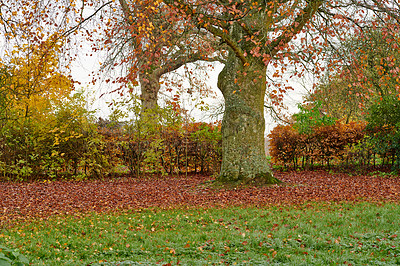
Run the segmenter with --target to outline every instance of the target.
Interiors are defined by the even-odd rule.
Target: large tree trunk
[[[266,73],[266,66],[254,60],[248,67],[243,67],[243,65],[236,56],[230,55],[225,65],[218,78],[218,86],[223,94],[225,101],[225,110],[222,125],[222,161],[221,172],[218,178],[219,182],[228,182],[253,184],[272,184],[280,182],[273,175],[267,161],[264,146],[264,132],[265,128],[264,109],[264,97],[266,89],[265,79]]]
[[[158,98],[158,93],[160,89],[160,75],[155,73],[146,73],[142,72],[139,74],[139,78],[141,86],[141,96],[140,98],[142,103],[141,110],[141,114],[148,113],[154,111],[158,106],[157,102]]]

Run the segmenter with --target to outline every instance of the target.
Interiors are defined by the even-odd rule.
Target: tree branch
[[[274,113],[276,118],[281,121],[288,124],[292,124],[291,122],[285,119],[280,117],[280,116],[277,112],[273,106],[270,106],[264,105],[264,107],[269,109]]]
[[[295,35],[301,31],[306,24],[313,16],[317,11],[319,7],[323,4],[324,0],[308,0],[308,5],[304,8],[302,14],[298,15],[290,27],[283,31],[281,35],[267,46],[268,53],[272,56],[276,55],[279,50],[280,46],[289,43]]]
[[[59,36],[64,37],[65,37],[69,35],[78,29],[82,26],[82,24],[86,22],[92,18],[97,15],[98,11],[99,13],[101,9],[102,9],[108,5],[112,3],[112,1],[109,1],[98,8],[94,13],[80,21],[78,24],[66,31]]]
[[[224,42],[233,50],[236,55],[241,61],[243,65],[247,65],[247,60],[245,56],[243,51],[232,38],[221,29],[211,23],[213,22],[205,16],[203,21],[192,22],[196,23],[198,28],[202,28],[206,30],[215,36],[221,38],[223,42]],[[186,15],[190,17],[196,18],[198,15],[189,4],[184,3],[180,0],[164,0],[164,3],[168,5],[173,8],[177,8]]]

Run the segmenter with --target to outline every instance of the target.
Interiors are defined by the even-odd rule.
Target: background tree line
[[[399,96],[400,88],[400,54],[398,49],[400,41],[398,32],[372,25],[361,30],[357,34],[350,36],[334,51],[330,50],[332,56],[338,53],[346,57],[345,64],[341,64],[326,71],[326,79],[318,85],[316,89],[306,97],[306,103],[299,106],[300,112],[294,115],[293,125],[276,127],[270,135],[272,139],[272,155],[275,162],[285,165],[290,164],[294,167],[312,165],[317,162],[328,165],[332,162],[343,164],[355,163],[367,165],[374,164],[378,161],[383,164],[390,164],[393,170],[398,170],[400,166],[400,100]]]

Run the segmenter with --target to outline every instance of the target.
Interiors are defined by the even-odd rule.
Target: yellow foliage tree
[[[43,172],[39,163],[45,159],[47,154],[54,150],[56,135],[53,131],[57,124],[57,109],[70,95],[73,89],[73,81],[67,74],[68,69],[62,69],[59,62],[63,44],[58,35],[53,35],[38,45],[21,45],[10,52],[6,52],[4,57],[0,59],[1,78],[0,87],[0,118],[1,122],[0,133],[0,141],[3,145],[0,151],[0,168],[5,175],[17,176],[24,178],[36,173]]]
[[[57,36],[55,35],[49,38],[40,45],[31,46],[26,45],[7,54],[8,58],[7,63],[0,59],[0,64],[7,67],[8,79],[1,91],[6,91],[10,105],[14,111],[15,118],[23,118],[23,121],[29,120],[33,118],[38,119],[46,117],[52,110],[53,105],[70,94],[73,89],[73,81],[64,71],[59,68],[59,53],[63,43],[57,40]]]

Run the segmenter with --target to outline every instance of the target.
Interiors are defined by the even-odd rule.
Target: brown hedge
[[[222,157],[220,124],[197,123],[193,122],[173,127],[159,126],[154,134],[148,134],[138,138],[136,132],[130,133],[122,128],[100,128],[99,131],[104,137],[107,144],[104,151],[109,155],[114,154],[114,165],[120,164],[127,166],[131,174],[139,175],[145,173],[163,173],[168,174],[179,173],[196,172],[212,174],[219,171],[221,161]],[[154,156],[153,160],[146,160],[147,156]]]
[[[314,127],[309,134],[304,133],[300,134],[293,125],[282,126],[281,124],[274,128],[268,136],[270,139],[270,153],[274,164],[286,166],[292,166],[296,168],[300,166],[306,167],[315,163],[325,164],[329,166],[333,160],[343,162],[347,160],[350,155],[348,149],[351,145],[357,143],[365,137],[365,128],[366,124],[363,122],[352,122],[347,125],[338,120],[334,125],[326,125]]]

